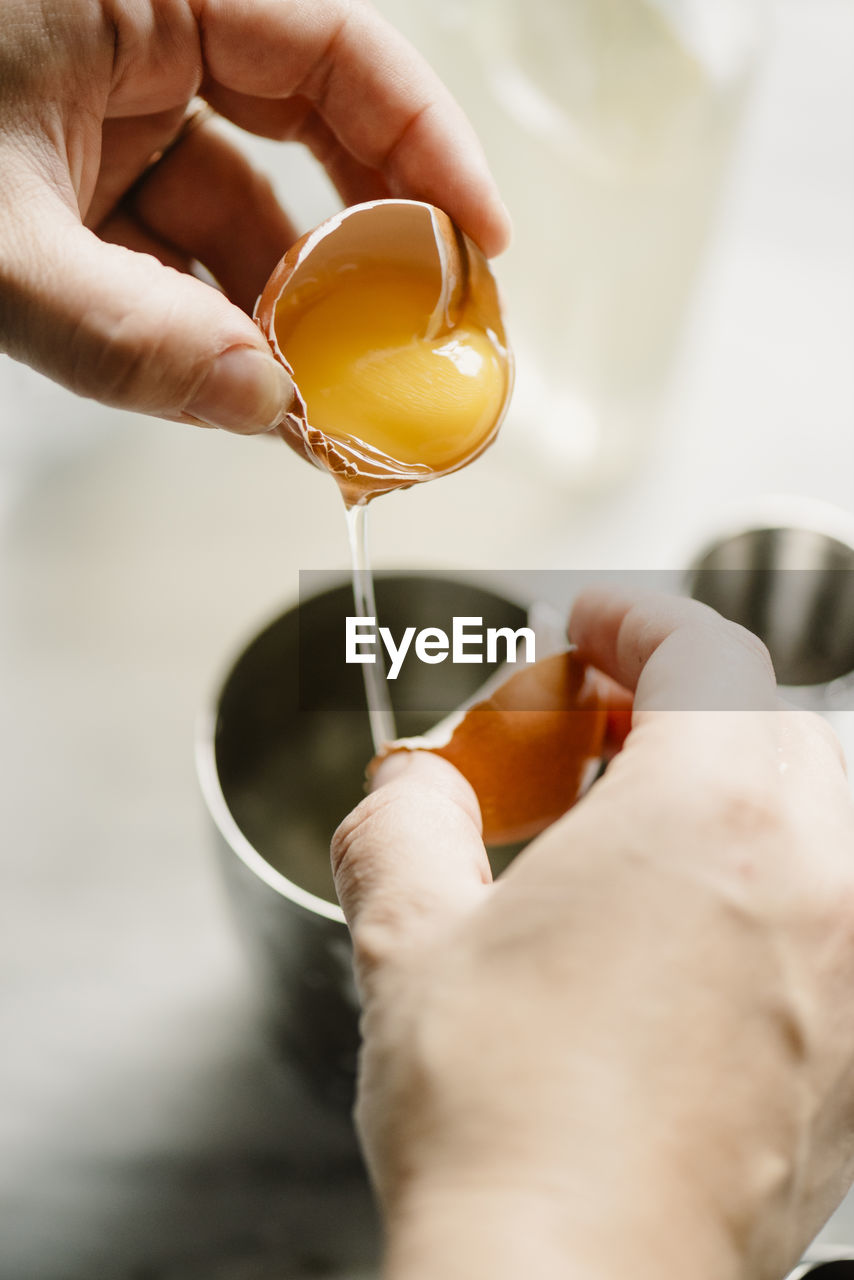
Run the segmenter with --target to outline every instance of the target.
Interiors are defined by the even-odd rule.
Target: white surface
[[[267,1276],[270,1258],[288,1275],[307,1274],[312,1231],[341,1257],[367,1209],[339,1209],[334,1192],[311,1173],[311,1115],[269,1071],[257,1046],[248,983],[215,880],[192,765],[193,720],[225,661],[254,627],[296,596],[298,569],[346,566],[346,531],[335,487],[276,442],[244,440],[105,412],[73,400],[0,362],[0,778],[5,834],[0,861],[3,1056],[0,1060],[0,1213],[0,1280],[94,1280],[99,1276]],[[852,507],[854,498],[854,10],[849,0],[779,0],[774,41],[753,98],[666,419],[644,463],[619,491],[584,495],[542,463],[528,464],[512,435],[466,473],[375,504],[372,537],[377,565],[437,568],[681,568],[702,537],[764,492],[790,493]],[[323,186],[303,197],[307,220],[325,213]],[[828,1236],[854,1240],[854,1213],[835,1219]],[[292,170],[287,149],[275,162],[283,189]]]

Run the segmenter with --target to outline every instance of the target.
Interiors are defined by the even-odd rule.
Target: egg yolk
[[[276,316],[277,339],[305,403],[308,422],[328,437],[344,441],[356,438],[400,462],[442,469],[476,451],[494,429],[504,400],[506,375],[494,340],[464,308],[451,329],[428,338],[437,301],[436,277],[426,272],[403,271],[378,264],[358,265],[338,273],[327,282],[313,281],[311,288],[280,304]]]

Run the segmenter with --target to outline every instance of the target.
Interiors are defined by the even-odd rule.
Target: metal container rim
[[[216,757],[216,727],[223,694],[237,666],[253,643],[299,605],[298,597],[247,633],[243,642],[236,646],[229,660],[223,663],[208,695],[207,704],[196,718],[194,750],[196,773],[203,799],[211,818],[232,854],[239,858],[251,874],[278,895],[315,917],[323,918],[344,926],[346,922],[341,906],[307,891],[274,868],[253,845],[235,820],[220,783]],[[348,580],[341,575],[342,586]]]

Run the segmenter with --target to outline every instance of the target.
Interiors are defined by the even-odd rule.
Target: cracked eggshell
[[[447,759],[468,779],[477,796],[482,813],[484,842],[488,845],[501,845],[529,839],[547,827],[569,809],[592,782],[601,764],[609,711],[592,668],[572,650],[547,657],[510,675],[489,697],[450,717],[423,737],[397,740],[371,761],[367,771],[369,778],[384,757],[399,751],[428,750]]]
[[[278,429],[287,443],[307,460],[333,474],[348,505],[363,503],[378,495],[438,477],[465,466],[493,442],[510,399],[513,381],[513,364],[505,333],[497,284],[483,253],[442,211],[430,205],[410,200],[377,200],[344,209],[298,240],[285,254],[270,277],[256,305],[254,317],[276,357],[293,377],[293,370],[277,339],[276,320],[278,305],[286,298],[291,305],[303,290],[308,301],[319,280],[326,280],[357,262],[376,262],[430,270],[436,277],[436,305],[430,319],[429,338],[451,333],[463,309],[490,336],[505,373],[505,395],[492,430],[469,455],[442,469],[400,461],[354,437],[346,441],[330,438],[310,423],[304,398],[296,385],[294,405]]]

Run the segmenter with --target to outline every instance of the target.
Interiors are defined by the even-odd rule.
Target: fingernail
[[[210,425],[233,431],[251,433],[269,430],[281,422],[294,400],[293,383],[286,371],[272,356],[251,347],[232,347],[217,357],[192,402],[186,406],[185,413]]]
[[[397,750],[383,758],[370,774],[370,790],[374,790],[389,783],[409,771],[414,760],[424,753],[406,750]]]
[[[425,786],[436,785],[444,786],[447,781],[446,769],[456,774],[455,768],[439,756],[427,749],[416,748],[392,750],[389,755],[385,756],[369,774],[369,787],[371,791],[405,777]]]

